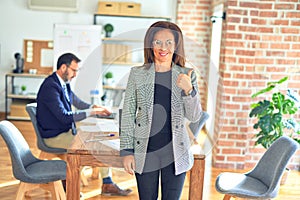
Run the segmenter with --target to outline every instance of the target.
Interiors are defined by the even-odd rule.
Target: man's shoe
[[[113,184],[102,184],[102,190],[101,194],[103,195],[112,196],[126,196],[133,191],[131,189],[127,189],[123,190],[118,187],[115,183],[111,183]]]

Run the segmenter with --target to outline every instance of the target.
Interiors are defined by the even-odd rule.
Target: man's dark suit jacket
[[[65,93],[55,72],[47,77],[42,84],[38,92],[37,97],[37,120],[38,128],[43,138],[47,138],[54,137],[64,132],[68,132],[72,127],[72,122],[79,121],[86,118],[86,113],[81,111],[80,110],[89,108],[91,105],[80,100],[71,90],[69,84],[67,84],[67,87],[70,99],[70,103],[67,99]],[[71,110],[71,104],[80,111],[75,112]]]

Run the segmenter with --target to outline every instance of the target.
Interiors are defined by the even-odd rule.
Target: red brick
[[[235,65],[231,65],[229,68],[230,71],[244,71],[244,67],[242,66]]]
[[[238,50],[237,48],[236,53],[236,55],[249,56],[254,56],[255,55],[255,51],[247,50]]]
[[[285,34],[299,34],[300,33],[300,29],[298,28],[281,28],[281,32]]]
[[[225,109],[239,110],[240,110],[240,105],[234,104],[225,104]],[[233,126],[232,129],[235,129]]]
[[[243,26],[239,26],[239,30],[245,32],[256,32],[257,31],[257,27]]]
[[[225,20],[228,22],[233,23],[240,23],[241,19],[240,17],[229,17]]]
[[[297,21],[291,21],[291,26],[294,26],[299,27],[300,25],[300,20],[295,20]]]
[[[246,102],[250,101],[250,97],[244,97],[238,96],[240,97],[234,97],[231,99],[235,102]]]
[[[292,44],[292,49],[300,49],[300,44]]]
[[[266,23],[267,25],[266,20],[262,19],[251,19],[251,24],[257,25],[255,24],[260,25],[266,25]]]
[[[276,59],[276,64],[281,65],[295,65],[296,63],[297,62],[293,59],[294,60],[280,59]]]
[[[285,72],[286,70],[286,68],[284,67],[279,68],[281,67],[266,67],[266,71],[269,72]]]
[[[251,10],[250,12],[250,16],[258,16],[259,12],[256,10]]]
[[[300,52],[287,52],[287,57],[291,57],[300,58]]]
[[[285,36],[284,39],[285,42],[289,42],[287,41],[292,42],[299,42],[300,40],[300,36]]]
[[[272,9],[273,6],[272,3],[261,3],[258,5],[259,9]]]
[[[262,33],[273,33],[273,28],[271,28],[261,27],[257,29],[257,32]]]
[[[241,162],[245,161],[244,156],[228,156],[227,160],[230,161],[237,161]]]
[[[225,46],[228,47],[244,47],[245,46],[245,42],[237,41],[225,41]]]
[[[223,148],[221,152],[221,153],[226,155],[235,154],[241,154],[241,150],[240,149],[236,149],[230,148],[231,149],[225,148]]]
[[[275,11],[261,11],[259,14],[260,17],[269,17],[267,18],[273,17],[277,17],[278,13]]]
[[[294,10],[296,5],[292,4],[275,4],[274,8],[277,10]]]
[[[236,63],[236,59],[237,61],[236,57],[231,57],[227,56],[224,58],[224,62],[229,63]]]
[[[270,46],[271,49],[289,49],[290,48],[290,44],[286,43],[272,43]]]
[[[231,9],[226,13],[229,15],[242,15],[247,16],[248,14],[248,10],[236,9]]]
[[[274,59],[259,58],[256,58],[255,60],[255,64],[274,64]]]
[[[266,56],[279,57],[277,56],[281,57],[284,57],[285,56],[285,52],[283,51],[267,51],[266,54]]]
[[[287,20],[279,19],[281,20],[276,20],[274,21],[274,25],[286,25],[286,27],[289,23],[289,21]]]
[[[226,36],[224,36],[228,39],[242,39],[242,34],[238,33],[226,33]]]
[[[287,12],[286,15],[287,18],[300,18],[300,12]]]
[[[239,58],[238,61],[238,63],[243,64],[253,64],[254,63],[254,59],[252,58]]]
[[[253,8],[258,8],[259,6],[259,4],[255,2],[240,2],[240,7]]]
[[[245,36],[245,40],[261,40],[261,36],[259,35],[254,35],[246,34]]]
[[[217,144],[219,145],[217,146],[233,146],[234,144],[234,142],[233,141],[223,140],[218,140]]]

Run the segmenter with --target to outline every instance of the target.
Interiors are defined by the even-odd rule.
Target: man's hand
[[[112,112],[105,107],[96,105],[94,105],[93,104],[92,109],[91,115],[100,115],[109,116],[111,113]]]

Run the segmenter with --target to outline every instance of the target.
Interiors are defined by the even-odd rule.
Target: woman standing
[[[185,125],[185,118],[191,121],[196,121],[200,118],[202,110],[198,91],[196,74],[189,68],[185,68],[185,58],[182,32],[176,24],[165,21],[160,21],[151,25],[146,33],[144,41],[144,66],[132,67],[129,77],[123,106],[120,139],[120,145],[124,168],[130,175],[135,173],[140,200],[154,200],[158,199],[159,178],[161,179],[162,199],[167,200],[173,200],[180,199],[186,173],[193,165],[193,155],[190,150],[191,143]]]

